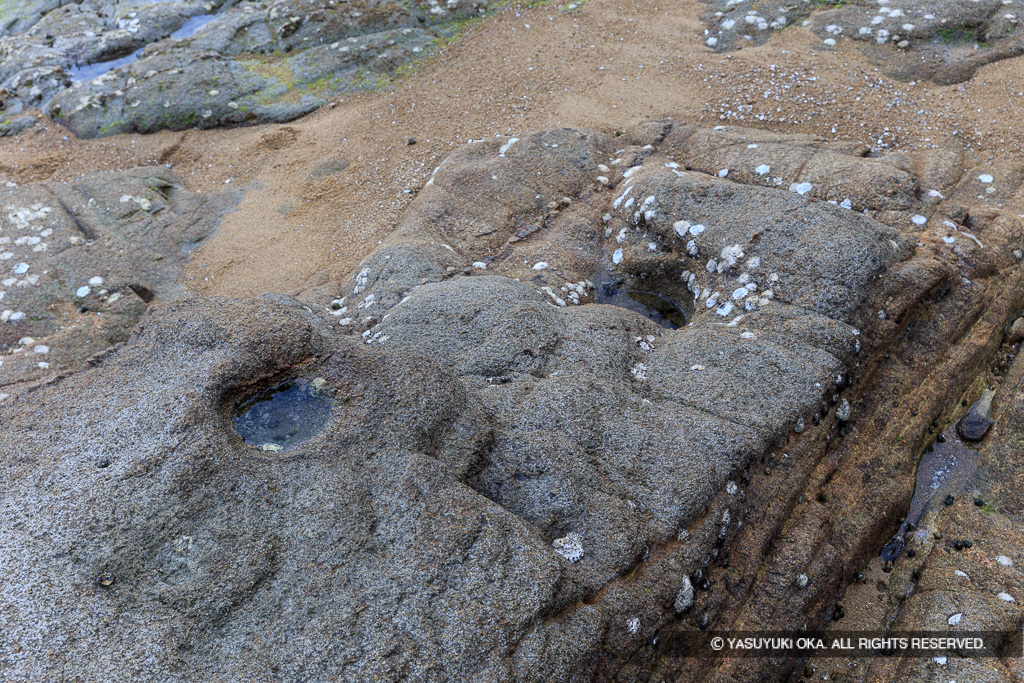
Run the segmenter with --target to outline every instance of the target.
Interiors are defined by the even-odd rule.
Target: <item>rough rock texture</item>
[[[11,183],[0,189],[0,338],[0,398],[17,394],[31,383],[78,366],[86,358],[126,338],[151,301],[175,299],[185,293],[177,280],[189,249],[215,229],[221,215],[238,199],[232,194],[208,197],[189,194],[171,172],[156,166],[123,172],[91,174],[72,184],[50,183],[21,186]]]
[[[834,47],[843,38],[856,40],[871,59],[891,76],[906,80],[928,80],[941,84],[957,83],[969,79],[979,67],[991,62],[1024,54],[1024,37],[1020,25],[1024,4],[1021,0],[885,0],[803,0],[797,3],[771,2],[753,4],[737,0],[706,0],[708,7],[702,16],[707,27],[706,44],[718,51],[736,50],[748,45],[762,44],[774,33],[796,24],[811,27],[822,39],[824,48]]]
[[[0,37],[24,31],[39,20],[44,14],[60,6],[62,0],[11,0],[0,7]]]
[[[111,134],[291,120],[314,109],[338,93],[373,86],[387,79],[401,66],[426,55],[438,40],[453,35],[459,22],[484,12],[488,0],[453,0],[449,2],[405,3],[365,0],[359,2],[324,0],[224,1],[174,0],[155,3],[119,2],[75,2],[45,13],[20,32],[17,22],[0,41],[0,108],[10,117],[30,107],[48,106],[50,115],[84,138]]]
[[[91,365],[0,403],[0,439],[15,455],[2,459],[0,552],[4,565],[0,668],[11,681],[91,674],[155,679],[526,680],[776,680],[794,667],[788,660],[685,659],[677,653],[704,628],[826,627],[842,591],[896,530],[911,504],[917,459],[939,427],[954,423],[987,367],[1008,356],[999,343],[1021,310],[1019,168],[972,169],[957,149],[872,157],[858,146],[733,128],[699,129],[662,120],[616,138],[568,128],[467,145],[440,165],[389,238],[345,281],[287,299],[186,301],[150,309],[128,341]],[[232,410],[254,393],[295,375],[319,380],[335,404],[323,432],[291,450],[269,453],[248,445],[232,430]],[[1001,529],[1014,559],[1020,511],[999,451],[1018,447],[998,400],[977,486],[1007,507],[988,527],[970,519],[971,503],[924,508],[987,539]],[[993,569],[963,612],[1019,624],[1019,605],[984,591],[1020,589]],[[678,330],[644,307],[597,304],[625,293],[670,304],[689,318]],[[904,613],[912,626],[928,624],[925,607]],[[1007,681],[1011,664],[993,662]],[[908,557],[889,576],[904,576]]]

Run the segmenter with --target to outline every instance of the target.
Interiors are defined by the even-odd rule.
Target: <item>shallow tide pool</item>
[[[292,448],[316,436],[323,431],[330,417],[332,402],[328,394],[322,391],[324,380],[312,380],[295,377],[256,394],[238,406],[233,417],[235,430],[246,442],[264,451],[276,452]]]

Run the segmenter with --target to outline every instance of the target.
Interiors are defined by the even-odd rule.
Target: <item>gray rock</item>
[[[0,123],[0,137],[15,136],[34,126],[37,122],[36,118],[30,115],[22,115],[3,119]]]
[[[799,176],[773,188],[681,170],[669,157],[702,159],[711,134],[657,122],[617,140],[570,128],[468,145],[441,164],[388,239],[332,293],[320,287],[297,301],[276,295],[263,299],[186,301],[150,308],[127,341],[81,369],[0,402],[0,437],[19,457],[0,460],[0,553],[13,599],[0,605],[6,638],[19,646],[4,652],[5,675],[12,680],[44,679],[85,670],[98,677],[174,680],[300,678],[359,680],[582,680],[639,677],[656,669],[664,653],[647,645],[662,633],[708,626],[722,602],[706,572],[762,512],[746,505],[765,489],[734,485],[790,441],[820,445],[825,424],[794,434],[792,425],[845,386],[866,346],[891,344],[900,319],[946,274],[929,260],[923,267],[901,229],[788,188]],[[295,376],[313,380],[334,406],[323,431],[291,449],[265,450],[244,442],[233,430],[232,413],[254,394]],[[895,226],[920,205],[893,160],[866,159],[800,138],[778,139],[766,162],[783,167],[790,156],[864,176],[867,186],[902,177],[889,211]],[[674,330],[640,308],[594,303],[604,283],[677,303],[689,322]],[[774,600],[801,615],[828,580],[795,554]],[[814,576],[806,591],[793,591],[794,575]],[[599,163],[611,168],[607,182],[596,180]]]
[[[1006,336],[1006,341],[1012,344],[1017,343],[1024,339],[1024,317],[1018,317],[1013,322]]]
[[[39,20],[44,14],[56,8],[61,4],[61,0],[9,0],[0,5],[0,38],[26,30]]]
[[[882,3],[871,0],[847,0],[789,3],[773,0],[752,5],[724,0],[703,0],[708,8],[700,15],[709,33],[702,40],[715,51],[734,51],[747,46],[763,44],[776,34],[796,25],[809,26],[822,40],[822,49],[834,48],[841,40],[855,40],[870,59],[892,76],[902,79],[930,80],[940,84],[950,84],[967,80],[984,64],[1021,55],[1023,49],[1020,39],[1019,4],[1000,0],[982,0],[966,3],[955,0],[894,0]]]
[[[318,107],[336,94],[381,85],[401,66],[427,55],[437,40],[454,34],[459,20],[480,15],[488,6],[487,0],[464,0],[408,6],[372,0],[327,4],[311,0],[277,0],[273,2],[177,0],[150,4],[114,3],[100,7],[87,3],[72,4],[50,10],[27,30],[0,38],[0,88],[7,89],[8,111],[41,106],[81,137],[93,137],[110,134],[291,120]]]
[[[1024,50],[1020,42],[1019,3],[1006,4],[1000,0],[981,0],[965,3],[954,0],[899,0],[882,6],[867,0],[855,0],[817,14],[814,18],[815,30],[824,38],[856,40],[871,60],[891,76],[904,80],[928,80],[942,85],[967,81],[982,65],[1003,59],[1019,56]]]
[[[78,366],[87,358],[126,338],[151,300],[173,300],[185,293],[178,280],[189,249],[216,228],[220,215],[238,200],[234,194],[203,196],[188,193],[173,174],[160,166],[119,173],[96,173],[69,184],[53,183],[0,187],[0,202],[5,208],[0,221],[0,394],[15,395],[32,383]]]

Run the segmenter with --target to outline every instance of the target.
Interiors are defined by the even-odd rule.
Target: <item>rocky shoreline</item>
[[[15,395],[0,403],[0,439],[14,456],[4,460],[4,675],[11,680],[57,679],[77,670],[162,679],[229,678],[640,680],[651,673],[690,680],[712,675],[706,662],[673,659],[680,638],[709,627],[747,629],[838,625],[838,607],[865,591],[886,606],[863,616],[865,627],[929,628],[948,619],[952,587],[963,623],[1014,628],[1021,584],[995,557],[1021,557],[1013,483],[1018,364],[991,369],[1008,347],[1000,345],[1024,302],[1020,300],[1020,221],[1009,215],[1019,201],[1021,171],[960,171],[967,159],[956,150],[869,156],[858,146],[723,126],[713,129],[655,121],[619,137],[559,128],[522,138],[471,143],[446,159],[388,238],[345,282],[313,288],[296,299],[188,300],[115,317],[107,343],[128,339],[93,357],[84,369],[38,378],[38,371],[8,360]],[[996,382],[993,436],[980,446],[972,496],[1000,503],[983,512],[959,494],[952,506],[933,500],[893,567],[876,567],[879,540],[892,535],[909,503],[917,458],[981,385]],[[237,402],[288,377],[314,377],[335,402],[323,431],[293,448],[255,449],[236,435],[229,418]],[[109,181],[82,184],[77,196],[96,216],[161,216],[170,245],[189,201],[170,176],[149,168],[122,181],[160,187],[130,193]],[[144,289],[172,299],[157,283],[106,272],[87,260],[79,276],[56,268],[61,300],[80,302],[104,286],[105,304],[82,306],[82,316],[110,320],[112,294]],[[642,310],[593,303],[596,289],[610,283],[673,301],[687,316],[685,327],[645,318]],[[713,676],[773,681],[792,661],[722,659]],[[37,209],[12,229],[40,235],[53,220],[74,223],[75,214]],[[5,328],[40,325],[52,296],[17,304],[28,315]],[[35,360],[31,345],[59,346],[43,329],[15,355]],[[80,346],[59,368],[72,370],[97,344]],[[105,229],[80,222],[94,254]],[[924,675],[927,664],[905,661],[899,675]],[[870,676],[893,665],[864,659]],[[972,548],[953,550],[954,540],[973,538]],[[29,197],[45,188],[10,188]],[[610,281],[593,281],[603,263]]]
[[[1024,595],[1024,365],[1024,165],[1008,153],[997,159],[959,131],[911,145],[763,129],[671,116],[635,114],[629,127],[579,126],[558,109],[541,128],[461,140],[404,182],[403,202],[380,241],[335,270],[308,267],[304,285],[285,290],[269,272],[247,296],[197,296],[189,270],[227,222],[265,210],[272,228],[239,233],[238,262],[258,241],[300,239],[311,215],[298,204],[250,203],[262,187],[255,179],[197,187],[215,152],[186,142],[187,130],[291,121],[342,93],[375,87],[436,50],[467,20],[493,8],[486,2],[403,4],[290,1],[103,3],[24,0],[0,11],[0,139],[0,151],[34,144],[45,108],[68,136],[163,139],[148,165],[58,179],[6,179],[13,166],[0,162],[0,544],[0,678],[5,680],[968,681],[1024,681],[1024,659],[1011,652],[992,657],[731,657],[690,651],[711,632],[1021,632]],[[879,75],[970,85],[977,69],[1017,55],[1016,0],[970,4],[855,1],[792,7],[713,2],[687,6],[710,61],[803,22],[818,49],[866,56]],[[348,154],[311,144],[299,121],[260,132],[234,150],[305,184],[304,203],[373,179],[366,167],[407,175],[414,157]],[[792,98],[781,70],[762,98]],[[339,227],[324,260],[355,246]],[[437,143],[418,131],[398,144],[409,150]],[[365,201],[352,212],[368,223],[380,208]]]
[[[12,135],[30,126],[22,112],[37,107],[81,137],[290,121],[316,109],[338,94],[379,86],[402,68],[431,54],[435,46],[456,33],[459,23],[482,14],[488,8],[487,0],[411,3],[232,0],[173,0],[153,2],[70,3],[57,7],[42,1],[19,17],[0,31],[0,99],[6,120],[1,129]]]

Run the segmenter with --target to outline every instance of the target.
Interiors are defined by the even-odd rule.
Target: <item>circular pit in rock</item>
[[[288,450],[315,437],[324,430],[330,417],[332,402],[328,394],[324,391],[325,381],[321,379],[293,378],[257,393],[237,405],[233,418],[235,430],[247,443],[263,451],[274,452]]]

